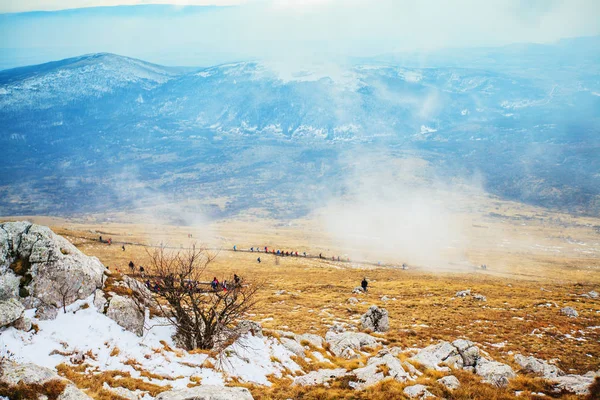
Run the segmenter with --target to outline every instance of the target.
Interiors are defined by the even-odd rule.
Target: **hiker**
[[[296,250],[295,255],[297,257],[298,257],[298,253]]]
[[[124,244],[122,247],[122,251],[125,251],[125,247]]]
[[[112,238],[109,238],[107,242],[109,244],[107,245],[112,245]]]
[[[143,278],[144,277],[144,273],[145,271],[143,266],[140,266],[139,268],[140,274]]]
[[[337,259],[338,263],[340,261],[340,257],[338,255]]]
[[[304,257],[307,257],[307,253],[305,252],[303,252]]]
[[[251,247],[251,252],[254,252],[254,247]]]
[[[238,275],[236,274],[234,274],[234,280],[235,286],[240,286],[240,279]]]
[[[131,262],[130,260],[129,264],[129,268],[131,271],[131,273],[134,273],[135,271],[135,266],[132,260]]]
[[[212,283],[211,281],[211,286],[214,292],[215,290],[216,292],[218,285],[219,287],[219,282],[217,278],[215,277],[214,276]]]
[[[103,236],[99,236],[99,242],[102,243],[103,242],[102,237]]]
[[[223,291],[227,291],[228,289],[228,285],[227,280],[224,280],[224,281],[221,286],[222,286]]]
[[[407,264],[405,263],[402,264],[402,269],[405,270],[407,269]]]
[[[319,256],[320,259],[324,258],[322,257],[322,253],[320,253]]]
[[[237,251],[237,247],[235,244],[233,247],[234,252],[235,251]]]
[[[260,265],[261,262],[261,258],[259,257],[258,256],[257,260]]]
[[[266,245],[264,249],[266,254],[267,252],[268,254],[268,248]]]
[[[275,254],[280,255],[280,250],[277,250],[277,253]]]
[[[368,281],[367,281],[366,277],[364,277],[361,283],[361,286],[364,292],[367,292]]]

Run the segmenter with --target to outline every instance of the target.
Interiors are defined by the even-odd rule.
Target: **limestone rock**
[[[127,288],[131,289],[138,300],[143,304],[147,306],[151,305],[153,295],[150,291],[145,285],[145,284],[138,280],[129,276],[125,275],[123,277],[123,283]]]
[[[352,291],[353,294],[363,294],[365,292],[362,287],[358,286],[360,287],[355,287]]]
[[[374,305],[370,307],[368,311],[361,317],[361,322],[363,329],[369,329],[374,332],[387,332],[389,329],[389,319],[387,310],[378,307]]]
[[[254,400],[248,389],[239,387],[224,387],[208,385],[203,385],[195,387],[164,392],[156,396],[156,400]]]
[[[3,275],[0,275],[0,301],[4,301],[13,298],[17,298],[19,294],[19,286],[21,278],[16,275],[9,270],[6,270]]]
[[[552,382],[556,384],[558,388],[578,395],[585,395],[589,394],[589,389],[595,380],[596,376],[600,376],[600,373],[595,373],[591,371],[583,375],[566,375],[551,379]]]
[[[311,334],[307,333],[307,334],[294,335],[294,339],[299,343],[302,344],[303,342],[307,342],[312,346],[316,348],[320,348],[322,347],[324,343],[324,339],[320,336],[315,334]]]
[[[347,302],[351,304],[355,304],[359,303],[359,300],[355,297],[352,297],[348,298]]]
[[[383,372],[380,372],[382,366],[386,366],[389,373],[388,376],[399,382],[404,382],[410,379],[410,375],[403,368],[398,358],[395,357],[386,351],[380,351],[377,357],[372,357],[367,361],[367,365],[364,367],[355,369],[352,372],[360,382],[353,387],[359,390],[372,385],[386,378]]]
[[[0,301],[0,327],[8,325],[18,320],[22,315],[25,309],[19,301],[14,298],[9,299],[4,301]]]
[[[466,297],[470,295],[471,294],[471,290],[469,288],[468,290],[464,290],[462,291],[456,292],[455,297]]]
[[[139,336],[143,336],[143,331],[145,319],[144,313],[138,306],[135,301],[130,298],[114,294],[110,300],[106,315],[122,327],[127,330],[134,333]]]
[[[301,345],[296,341],[288,338],[281,338],[280,340],[282,344],[286,349],[300,357],[305,357],[305,354],[304,347]]]
[[[443,385],[450,390],[454,390],[459,388],[460,386],[460,382],[454,375],[450,375],[439,379],[436,381]]]
[[[509,379],[514,378],[516,375],[510,366],[502,363],[481,358],[475,368],[476,374],[484,378],[484,382],[492,384],[499,387],[505,387],[508,383]]]
[[[32,328],[32,321],[24,316],[21,316],[20,318],[13,322],[12,326],[16,328],[17,329],[27,332],[31,330]]]
[[[459,368],[470,367],[474,367],[477,363],[480,357],[479,350],[474,344],[473,342],[463,339],[458,339],[452,343],[457,349],[459,353],[462,360],[462,366],[460,361],[457,366]]]
[[[58,396],[57,400],[90,400],[92,399],[79,389],[71,382],[61,377],[52,370],[33,364],[20,364],[10,361],[4,361],[1,366],[0,371],[0,382],[7,384],[11,386],[15,385],[21,381],[26,384],[43,384],[49,381],[58,380],[65,382],[67,385],[63,393]]]
[[[514,356],[514,358],[516,363],[524,370],[541,376],[546,379],[550,379],[558,377],[564,375],[564,372],[554,365],[552,365],[543,360],[541,360],[531,356],[527,357],[518,354]]]
[[[55,307],[50,305],[42,305],[37,308],[35,317],[41,320],[51,320],[55,319],[58,314],[59,309]]]
[[[105,268],[96,257],[87,257],[66,239],[53,233],[49,228],[26,222],[8,222],[0,224],[0,270],[6,281],[10,265],[19,260],[20,266],[17,276],[26,280],[21,285],[20,293],[24,297],[31,296],[32,305],[37,306],[41,304],[50,305],[57,308],[62,306],[62,296],[60,292],[63,288],[66,295],[66,303],[69,304],[79,299],[87,297],[103,284]],[[9,293],[14,289],[11,282],[9,286]],[[5,281],[0,287],[6,287]],[[50,316],[54,313],[50,312],[45,315]]]
[[[484,296],[480,294],[475,294],[472,296],[474,300],[486,302],[487,300],[486,296]]]
[[[419,384],[410,386],[404,388],[404,394],[410,398],[419,398],[417,399],[431,398],[435,397],[433,394],[428,391],[426,386]]]
[[[579,315],[577,311],[574,308],[570,307],[565,307],[560,310],[561,314],[565,315],[569,317],[578,317]]]
[[[310,386],[323,384],[335,378],[341,377],[347,374],[346,370],[342,368],[336,369],[321,369],[317,371],[313,371],[305,375],[298,377],[294,379],[294,384],[304,386]]]
[[[99,312],[104,313],[108,305],[108,301],[105,294],[101,289],[97,289],[94,293],[94,296],[93,303],[95,307]]]
[[[239,334],[244,335],[242,334],[250,333],[254,336],[259,338],[263,338],[263,334],[262,327],[259,323],[253,321],[247,320],[241,320],[237,325],[237,329]]]
[[[378,341],[374,337],[364,333],[358,333],[350,332],[336,333],[329,331],[326,335],[325,341],[330,345],[330,350],[334,355],[348,359],[359,357],[357,353],[364,347],[369,346],[376,346]]]
[[[411,357],[411,360],[415,361],[425,366],[426,368],[431,369],[441,370],[439,365],[452,357],[459,355],[458,349],[448,342],[443,341],[437,344],[429,346],[419,351],[415,356]]]

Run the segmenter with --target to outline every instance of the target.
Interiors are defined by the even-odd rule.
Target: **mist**
[[[287,64],[288,69],[293,65],[324,62],[342,62],[354,58],[401,52],[415,52],[424,53],[441,49],[483,46],[499,46],[515,43],[551,43],[563,38],[600,34],[600,4],[592,0],[564,0],[542,1],[499,0],[489,1],[463,0],[450,2],[402,0],[324,0],[300,1],[272,0],[268,1],[250,1],[237,6],[223,7],[185,7],[178,5],[148,5],[92,8],[39,13],[0,14],[0,68],[34,64],[88,53],[107,52],[139,58],[164,65],[187,66],[206,66],[232,61],[253,59]],[[4,5],[4,11],[40,9],[40,3],[23,1],[20,8]],[[64,3],[63,7],[76,7],[76,3]],[[132,4],[114,2],[110,4]]]
[[[384,150],[360,155],[348,156],[345,162],[347,167],[341,178],[344,190],[327,200],[324,208],[318,209],[315,213],[322,222],[323,229],[328,233],[336,246],[346,252],[343,256],[355,260],[369,260],[397,264],[406,263],[431,269],[447,267],[453,262],[464,262],[464,251],[469,244],[468,229],[471,222],[461,213],[473,203],[472,197],[485,195],[480,177],[476,175],[448,181],[437,174],[435,168],[428,162],[418,158],[393,156]]]

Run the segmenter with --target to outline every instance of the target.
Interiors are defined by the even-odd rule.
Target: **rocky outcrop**
[[[4,301],[0,301],[0,327],[6,326],[13,323],[21,318],[25,309],[21,303],[17,300],[13,298]]]
[[[91,400],[91,398],[81,391],[71,382],[61,377],[51,370],[34,364],[20,364],[10,361],[4,361],[0,367],[0,382],[9,386],[15,386],[20,382],[26,385],[34,385],[32,384],[43,385],[52,381],[61,381],[66,385],[64,390],[57,398],[57,400]]]
[[[27,222],[8,222],[0,224],[0,299],[16,298],[30,307],[41,307],[43,312],[38,315],[44,317],[52,317],[57,313],[49,308],[60,308],[64,303],[68,304],[91,295],[96,289],[102,286],[106,269],[97,258],[84,255],[66,239],[52,232],[49,228]],[[14,286],[18,279],[18,287]]]
[[[460,386],[460,382],[454,375],[450,375],[444,377],[437,380],[437,382],[441,384],[450,390],[455,390],[459,388]]]
[[[122,327],[127,330],[134,333],[139,336],[142,336],[144,327],[145,317],[143,309],[131,298],[113,294],[109,301],[108,307],[106,311],[106,315]]]
[[[515,377],[516,375],[510,366],[499,362],[488,360],[481,356],[479,350],[471,341],[460,339],[451,343],[443,341],[437,344],[429,346],[420,351],[410,359],[417,362],[429,369],[444,370],[448,370],[448,367],[441,366],[442,363],[453,368],[463,368],[474,372],[483,377],[484,381],[499,386],[505,386],[511,378]]]
[[[324,340],[321,336],[314,334],[296,334],[298,335],[294,335],[294,339],[299,343],[304,345],[306,343],[316,348],[320,348],[323,347],[324,341]]]
[[[345,332],[341,333],[336,333],[330,330],[326,335],[325,341],[329,344],[331,352],[336,356],[348,359],[357,358],[358,354],[362,348],[367,346],[372,347],[377,345],[377,341],[374,337],[364,333]]]
[[[312,371],[305,375],[298,377],[294,379],[294,385],[309,386],[324,384],[328,382],[333,379],[341,377],[347,374],[346,370],[342,368],[336,369],[321,369],[317,371]]]
[[[443,341],[437,344],[429,346],[419,351],[415,356],[411,357],[411,360],[415,361],[430,369],[441,370],[440,364],[444,363],[448,360],[455,361],[457,356],[461,356],[457,348],[448,342]]]
[[[403,368],[398,358],[383,349],[376,357],[371,357],[367,362],[367,366],[353,370],[352,374],[357,378],[358,382],[351,382],[350,384],[356,389],[362,389],[372,385],[388,377],[390,377],[399,382],[405,382],[411,378],[409,374]],[[387,370],[387,374],[383,372]]]
[[[514,378],[516,375],[510,366],[502,363],[481,358],[474,369],[476,373],[483,378],[483,381],[502,388],[508,384],[509,379]]]
[[[253,397],[248,389],[239,387],[224,387],[207,385],[204,385],[191,388],[164,392],[156,396],[156,400],[253,400]]]
[[[241,320],[237,325],[237,334],[242,335],[249,333],[259,338],[263,338],[263,334],[262,327],[259,323],[253,321],[247,320]]]
[[[305,353],[304,348],[301,344],[296,341],[292,339],[286,338],[281,338],[280,341],[283,346],[288,350],[298,356],[303,358],[305,357]]]
[[[389,322],[388,311],[382,308],[380,308],[374,305],[370,307],[368,311],[361,317],[361,323],[363,329],[368,329],[374,332],[387,332],[389,329]]]
[[[518,354],[514,356],[515,362],[521,367],[523,371],[535,374],[540,376],[546,379],[550,379],[565,375],[564,372],[554,365],[552,365],[543,360],[541,360],[531,356],[527,357]]]
[[[579,395],[585,395],[589,394],[589,388],[593,383],[596,377],[600,376],[600,371],[596,373],[591,371],[583,375],[566,375],[551,379],[558,389],[563,390]]]
[[[443,364],[455,368],[473,369],[476,365],[480,358],[479,349],[469,340],[459,339],[451,343],[443,341],[437,344],[428,346],[420,351],[410,359],[415,361],[430,369],[444,370],[444,368],[439,365]]]
[[[403,392],[407,397],[412,398],[422,399],[429,398],[433,398],[435,397],[432,393],[428,391],[426,386],[419,384],[410,386],[404,388]]]
[[[463,339],[457,339],[452,344],[458,351],[461,358],[457,358],[454,366],[457,368],[462,368],[475,367],[479,359],[480,359],[479,348],[475,346],[473,342]],[[447,362],[448,364],[452,366],[452,362]]]

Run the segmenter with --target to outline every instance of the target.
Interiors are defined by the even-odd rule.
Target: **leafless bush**
[[[209,253],[205,248],[195,246],[190,249],[173,252],[161,247],[149,253],[152,279],[150,286],[153,292],[153,303],[176,329],[176,340],[180,346],[189,350],[196,349],[211,349],[220,343],[228,340],[227,332],[251,309],[256,305],[256,295],[260,285],[235,283],[233,278],[226,280],[230,283],[226,287],[221,284],[216,287],[211,287],[210,277],[206,275],[206,268],[217,255]]]

